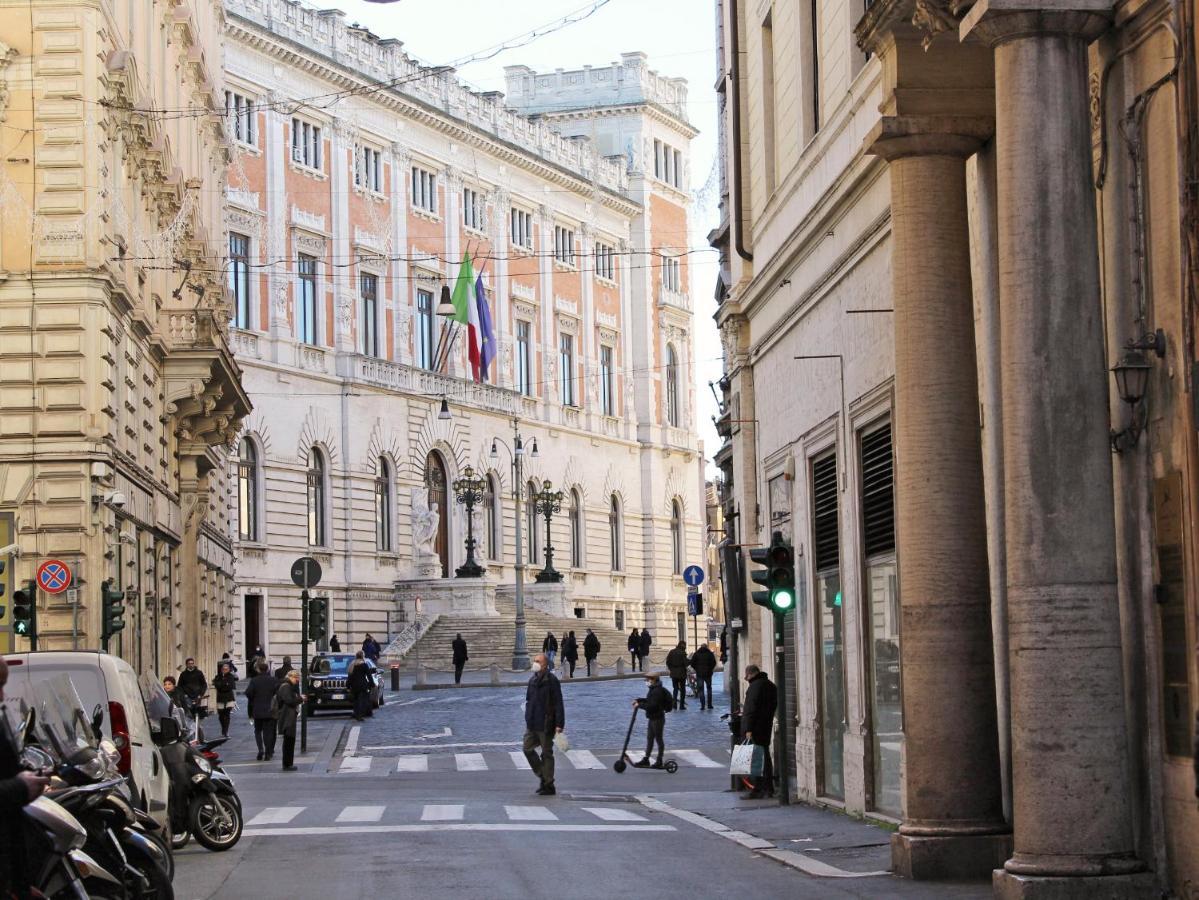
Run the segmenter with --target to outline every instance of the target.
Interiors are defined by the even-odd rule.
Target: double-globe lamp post
[[[560,511],[562,501],[564,496],[562,491],[554,491],[551,483],[548,479],[543,481],[541,489],[534,494],[532,500],[536,512],[544,516],[545,520],[545,565],[535,578],[538,583],[556,583],[562,581],[562,574],[556,570],[553,565],[554,548],[552,544],[551,525],[553,515]]]
[[[531,666],[527,647],[526,624],[524,609],[523,580],[524,576],[522,519],[521,514],[521,497],[523,481],[523,459],[525,452],[523,439],[519,431],[519,420],[513,417],[512,424],[514,437],[512,447],[498,437],[493,438],[489,456],[494,462],[499,460],[498,446],[503,446],[511,454],[513,475],[512,488],[515,523],[515,587],[514,591],[515,605],[515,639],[512,663],[512,669],[519,671],[526,670]],[[538,458],[537,443],[535,437],[530,443],[530,458]]]
[[[473,467],[468,465],[464,468],[462,476],[453,482],[453,488],[456,500],[465,506],[467,522],[466,559],[463,565],[455,569],[456,576],[462,578],[477,578],[482,576],[486,570],[476,562],[475,551],[477,543],[474,533],[474,507],[483,500],[487,486],[486,481],[481,477],[476,476]]]

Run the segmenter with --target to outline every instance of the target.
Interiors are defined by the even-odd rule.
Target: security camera
[[[120,543],[131,544],[136,544],[136,537],[132,534],[128,532],[121,532],[119,536]]]
[[[106,494],[104,498],[105,502],[117,509],[124,508],[128,502],[125,494],[119,490],[115,490]]]
[[[20,546],[16,543],[11,543],[11,544],[0,547],[0,557],[11,555],[18,558],[20,557]]]

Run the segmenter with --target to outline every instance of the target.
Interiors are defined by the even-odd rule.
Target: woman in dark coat
[[[644,672],[645,661],[649,656],[651,647],[653,642],[652,637],[648,628],[644,628],[641,632],[639,654],[641,658],[641,667]]]
[[[282,771],[295,771],[294,754],[299,707],[305,698],[299,690],[300,673],[293,668],[287,674],[276,695],[279,709],[278,720],[278,728],[283,737]]]
[[[221,661],[219,671],[212,681],[212,686],[216,691],[216,703],[222,736],[227,737],[229,729],[231,714],[236,705],[236,694],[237,678],[233,671],[231,662]]]
[[[565,636],[562,642],[562,657],[567,666],[569,679],[573,677],[578,658],[578,647],[576,638],[574,632],[570,631]]]
[[[353,719],[360,722],[367,716],[372,715],[371,708],[372,703],[371,692],[372,686],[368,667],[363,651],[357,651],[356,656],[349,666],[347,684],[353,704]]]
[[[637,672],[640,655],[641,640],[639,632],[637,628],[633,628],[629,636],[627,644],[627,649],[630,654],[632,670]]]

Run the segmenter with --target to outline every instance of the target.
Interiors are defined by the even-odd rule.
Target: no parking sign
[[[57,559],[50,559],[43,562],[36,571],[36,578],[39,588],[46,593],[53,595],[62,593],[69,588],[73,580],[72,572],[67,564]]]

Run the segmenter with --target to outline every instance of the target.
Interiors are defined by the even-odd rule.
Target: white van
[[[22,699],[32,705],[39,684],[57,674],[69,675],[89,720],[98,705],[103,715],[102,736],[113,741],[120,753],[119,771],[130,780],[136,802],[165,829],[169,828],[168,802],[169,796],[169,777],[152,737],[142,692],[135,670],[122,658],[95,651],[43,651],[39,652],[3,654],[10,672],[4,694],[10,699]]]

